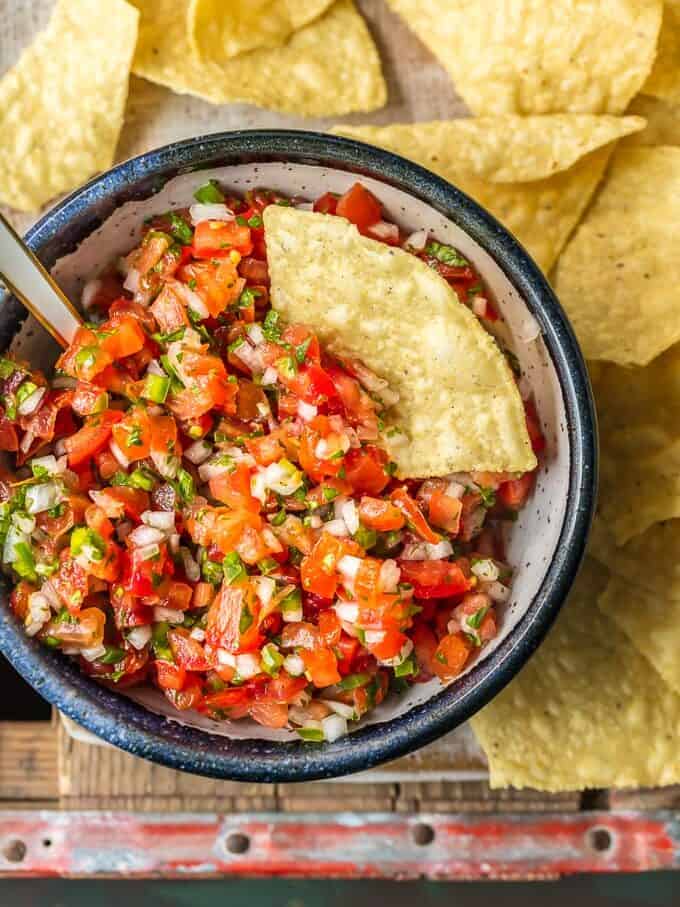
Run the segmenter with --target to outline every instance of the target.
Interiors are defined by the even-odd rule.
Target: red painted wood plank
[[[343,814],[334,816],[318,814],[166,815],[90,812],[0,812],[0,876],[169,877],[198,878],[220,875],[361,878],[409,878],[419,876],[436,879],[534,877],[553,876],[581,872],[629,872],[680,867],[680,814],[671,812],[579,813],[551,816],[531,814],[494,816],[448,815]]]

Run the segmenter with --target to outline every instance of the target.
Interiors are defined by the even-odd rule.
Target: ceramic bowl
[[[66,715],[112,744],[137,755],[177,769],[220,778],[264,782],[325,778],[362,770],[421,747],[468,719],[509,682],[535,650],[559,611],[581,562],[592,513],[596,480],[596,435],[591,394],[583,361],[569,323],[544,277],[518,242],[475,202],[444,180],[395,155],[352,140],[320,134],[288,131],[254,131],[218,134],[177,143],[130,160],[95,179],[56,206],[31,229],[26,239],[73,300],[79,299],[81,287],[103,264],[134,246],[143,220],[149,214],[188,204],[196,187],[213,176],[238,193],[259,185],[312,199],[328,190],[342,192],[358,178],[380,198],[389,217],[408,231],[426,227],[441,241],[454,244],[473,262],[491,289],[526,380],[532,387],[548,447],[533,495],[509,534],[508,560],[516,567],[511,600],[504,609],[498,637],[466,673],[444,688],[437,681],[416,685],[402,698],[390,697],[347,737],[330,744],[312,745],[301,742],[293,732],[269,730],[250,722],[216,723],[199,716],[173,713],[162,696],[149,688],[130,696],[109,691],[81,673],[74,663],[27,637],[8,609],[6,585],[0,603],[0,648],[27,681]],[[0,343],[45,369],[58,352],[41,330],[11,298],[0,307]]]

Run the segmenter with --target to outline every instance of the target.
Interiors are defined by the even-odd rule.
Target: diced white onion
[[[66,452],[65,439],[61,438],[54,443],[54,452],[57,457],[62,457]]]
[[[321,722],[311,719],[306,709],[299,706],[293,706],[289,708],[289,719],[294,723],[301,726],[312,729],[321,730]]]
[[[189,635],[194,639],[200,642],[204,642],[206,635],[205,630],[195,625],[191,630]]]
[[[263,576],[259,577],[254,577],[252,581],[255,587],[257,596],[263,606],[265,607],[269,605],[276,589],[276,583],[274,579],[270,577]]]
[[[261,673],[260,660],[258,656],[250,653],[236,655],[236,670],[239,676],[246,680],[250,679],[260,673]]]
[[[152,629],[150,625],[136,626],[127,632],[127,639],[129,642],[135,649],[140,650],[144,648],[150,641],[152,636]]]
[[[129,466],[131,461],[125,456],[120,448],[113,438],[110,438],[109,447],[117,462],[126,470]]]
[[[297,414],[303,421],[308,422],[315,418],[318,413],[318,408],[314,405],[308,403],[299,399],[297,407]]]
[[[266,475],[264,471],[259,471],[251,477],[250,487],[251,485],[251,495],[259,500],[264,504],[267,498],[267,488]]]
[[[17,407],[17,411],[20,416],[25,416],[30,415],[36,411],[40,405],[47,391],[47,387],[39,387],[34,391]]]
[[[374,238],[381,240],[387,240],[399,235],[395,224],[381,220],[370,225],[367,229]]]
[[[282,620],[287,623],[292,623],[301,622],[303,618],[303,610],[301,606],[294,610],[289,608],[281,612]]]
[[[259,324],[253,323],[247,326],[247,330],[248,336],[255,346],[259,346],[265,340],[263,331]]]
[[[144,561],[155,559],[159,554],[160,550],[158,544],[151,544],[138,548],[137,552],[141,560]]]
[[[342,601],[337,603],[334,607],[336,614],[340,620],[352,624],[357,622],[359,615],[359,603]]]
[[[179,553],[180,544],[181,536],[177,533],[171,533],[168,539],[168,543],[169,549],[172,554],[176,554]]]
[[[365,633],[365,640],[367,645],[375,645],[380,644],[384,640],[386,635],[386,631],[382,630],[366,630]]]
[[[343,504],[341,510],[341,517],[344,521],[351,535],[353,535],[360,529],[360,524],[358,510],[354,501],[350,499]]]
[[[309,211],[314,211],[314,203],[305,201],[306,202],[301,202],[297,203],[294,207],[298,210]]]
[[[324,734],[326,741],[333,742],[348,734],[348,729],[347,720],[339,714],[332,714],[325,718],[321,722],[321,728]]]
[[[34,531],[36,524],[35,517],[23,515],[19,513],[16,513],[12,515],[11,523],[22,533],[29,534]]]
[[[419,230],[412,233],[406,240],[405,245],[416,251],[422,251],[426,246],[428,238],[428,231],[424,230]]]
[[[318,514],[313,514],[308,517],[308,524],[310,528],[315,529],[319,529],[323,525],[323,521]]]
[[[138,292],[141,278],[140,272],[135,267],[130,267],[127,273],[125,281],[123,285],[124,289],[131,293],[135,294]]]
[[[193,465],[199,465],[205,462],[212,454],[212,446],[202,439],[195,442],[184,451],[184,455]]]
[[[357,557],[349,555],[344,555],[337,563],[338,570],[343,576],[351,580],[355,578],[361,565],[361,559]]]
[[[153,616],[154,622],[166,622],[174,624],[181,624],[184,619],[184,612],[178,609],[174,609],[163,606],[155,606],[153,610]]]
[[[147,367],[146,373],[163,377],[168,377],[160,364],[157,360],[152,360]]]
[[[80,649],[80,655],[90,662],[93,662],[99,658],[106,654],[106,646],[102,643],[96,646]]]
[[[407,639],[398,654],[394,657],[380,660],[380,664],[390,667],[395,667],[403,663],[413,650],[414,646],[412,639]]]
[[[199,476],[202,482],[208,482],[210,480],[231,472],[233,468],[233,464],[220,462],[219,457],[210,461],[202,463],[198,469]]]
[[[53,508],[62,500],[62,493],[61,489],[57,483],[53,481],[49,481],[37,485],[29,486],[26,491],[25,502],[26,509],[29,514],[37,514]]]
[[[194,312],[200,320],[206,319],[210,316],[210,312],[202,297],[187,285],[177,281],[172,281],[171,285],[172,289],[186,307]]]
[[[510,588],[497,581],[491,584],[486,590],[487,593],[494,603],[503,603],[507,602],[510,596]]]
[[[270,366],[268,366],[265,370],[262,376],[261,381],[262,386],[270,386],[276,384],[278,379],[278,373],[276,369]]]
[[[59,611],[62,606],[61,598],[60,597],[50,582],[46,580],[41,587],[40,591],[48,600],[51,606],[54,611]]]
[[[465,486],[455,481],[451,481],[447,487],[445,494],[449,497],[459,500],[464,496],[465,492]]]
[[[102,286],[102,280],[97,278],[87,282],[83,288],[81,295],[81,302],[83,309],[87,311],[92,305]]]
[[[47,474],[51,476],[63,471],[63,469],[59,469],[58,466],[57,461],[54,455],[49,455],[32,459],[28,464],[33,468],[37,468],[46,470]]]
[[[448,557],[453,554],[453,550],[452,546],[448,540],[443,540],[436,544],[431,544],[424,542],[407,542],[400,557],[405,560],[421,561],[430,560],[440,560]]]
[[[132,531],[128,537],[128,541],[136,547],[141,548],[151,545],[156,545],[164,541],[165,537],[164,532],[157,528],[145,524],[141,524]]]
[[[283,662],[283,667],[289,675],[294,677],[301,676],[304,672],[305,668],[304,663],[301,657],[294,654],[286,656]]]
[[[233,350],[233,354],[239,358],[250,370],[254,374],[261,374],[265,368],[262,352],[252,346],[248,342],[244,342]]]
[[[325,704],[334,713],[350,720],[355,718],[356,714],[353,706],[347,704],[342,702],[332,700],[323,699],[319,700]]]
[[[379,582],[381,587],[384,592],[389,593],[395,592],[401,576],[401,571],[394,559],[385,559],[382,564],[380,570]]]
[[[478,561],[472,565],[471,572],[479,579],[484,582],[488,582],[492,583],[499,579],[499,571],[493,560],[489,559],[484,559]]]
[[[35,636],[50,619],[51,615],[51,610],[49,601],[44,595],[39,592],[35,592],[29,597],[27,612],[24,623],[25,632],[30,636]]]
[[[336,519],[325,522],[323,526],[323,529],[335,537],[348,537],[349,531],[343,519],[334,520]]]
[[[165,452],[151,450],[151,458],[157,471],[163,478],[170,479],[174,479],[178,472],[181,463],[178,456]]]
[[[144,524],[162,532],[167,533],[174,531],[175,527],[175,513],[167,511],[144,511],[141,515],[141,520]]]
[[[217,659],[219,664],[221,665],[235,668],[236,664],[236,656],[232,653],[223,648],[219,648],[217,651]]]
[[[189,212],[193,226],[207,220],[212,220],[228,222],[235,219],[234,213],[225,205],[221,203],[196,203],[190,207]]]
[[[295,467],[289,461],[283,460],[266,466],[265,475],[266,486],[278,494],[286,496],[293,494],[303,483],[303,477],[302,472]]]
[[[181,546],[179,549],[179,553],[181,558],[185,574],[187,578],[190,582],[198,582],[201,577],[201,570],[199,565],[187,547]]]

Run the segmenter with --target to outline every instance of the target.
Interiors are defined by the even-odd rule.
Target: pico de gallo
[[[364,363],[330,356],[305,324],[285,324],[269,304],[269,279],[262,212],[267,205],[294,205],[348,218],[368,237],[409,250],[437,270],[484,323],[498,318],[478,273],[458,251],[421,231],[408,236],[384,218],[379,200],[358,182],[341,197],[329,192],[311,203],[262,189],[234,198],[212,180],[195,191],[196,204],[145,221],[141,243],[84,288],[82,301],[88,318],[58,362],[52,380],[18,360],[0,358],[0,446],[13,462],[0,478],[0,525],[3,566],[15,582],[10,604],[29,635],[77,660],[83,671],[115,690],[151,682],[179,710],[193,709],[219,721],[248,717],[271,728],[295,728],[304,741],[335,740],[390,693],[435,678],[455,678],[497,632],[499,606],[508,599],[511,570],[504,558],[501,526],[514,518],[532,490],[534,475],[476,473],[401,481],[381,442],[384,411],[396,402],[394,392]],[[544,444],[532,404],[526,403],[527,423],[535,452]]]

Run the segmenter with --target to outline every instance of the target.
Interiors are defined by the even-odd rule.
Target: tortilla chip
[[[609,582],[604,593],[598,599],[598,606],[626,635],[634,646],[658,672],[670,689],[680,694],[680,659],[678,655],[680,648],[680,601],[650,592],[614,576]]]
[[[415,157],[426,146],[429,161],[442,168],[498,183],[534,182],[545,179],[572,166],[587,154],[629,133],[642,130],[646,124],[641,118],[588,115],[557,114],[548,117],[507,115],[374,127],[337,126],[332,131],[364,140],[368,139],[384,147],[398,148],[404,156]]]
[[[591,560],[587,560],[551,633],[518,676],[488,706],[472,719],[472,727],[489,760],[491,787],[529,787],[550,792],[588,788],[667,785],[680,781],[680,696],[667,687],[655,669],[639,654],[619,628],[595,606],[607,582],[606,571]]]
[[[437,476],[472,470],[522,472],[534,469],[536,462],[526,428],[523,405],[508,363],[496,343],[443,278],[414,255],[362,236],[345,218],[271,205],[264,212],[273,307],[289,321],[311,324],[322,342],[337,355],[350,354],[364,361],[400,395],[399,403],[389,411],[389,424],[397,424],[409,437],[410,445],[391,448],[388,431],[387,444],[402,476]]]
[[[606,182],[593,205],[559,260],[556,275],[556,292],[571,319],[587,359],[612,361],[623,365],[645,365],[680,339],[680,321],[677,317],[680,280],[680,147],[620,148],[613,158]]]
[[[613,535],[602,515],[597,515],[594,520],[588,548],[589,554],[603,564],[615,575],[664,599],[680,601],[680,520],[674,519],[655,524],[642,533],[632,538],[622,546],[617,546]]]
[[[608,363],[591,363],[591,378],[598,411],[601,448],[599,510],[619,545],[658,521],[680,516],[680,346],[676,345],[645,367],[626,368]]]
[[[314,116],[342,115],[355,111],[370,111],[385,105],[387,94],[378,53],[365,24],[351,0],[338,0],[323,17],[293,34],[290,40],[281,48],[256,50],[222,63],[200,62],[191,51],[186,30],[187,0],[130,0],[141,12],[140,35],[133,67],[135,73],[178,92],[194,95],[217,104],[242,101],[299,115]]]
[[[59,0],[48,26],[0,81],[0,201],[20,210],[31,211],[38,209],[56,195],[75,188],[92,175],[111,166],[122,125],[128,90],[129,72],[137,36],[137,12],[122,0],[115,0],[103,5],[95,0]]]
[[[622,147],[670,145],[680,145],[680,103],[675,104],[656,98],[640,95],[634,99],[627,113],[640,115],[646,119],[647,124],[643,130],[625,137],[622,141]]]
[[[540,114],[559,112],[620,114],[650,74],[662,17],[662,0],[619,0],[615,3],[576,2],[569,0],[388,0],[393,9],[400,14],[450,73],[458,91],[475,115],[511,113]]]
[[[411,159],[458,186],[496,216],[521,242],[544,271],[549,271],[586,207],[603,174],[613,147],[612,140],[642,128],[645,123],[639,118],[555,116],[525,118],[504,115],[504,117],[394,125],[386,127],[337,125],[333,132],[379,145]],[[524,180],[531,177],[534,167],[539,178],[519,184],[505,184],[506,180]]]
[[[333,0],[308,0],[303,4],[289,0],[216,0],[190,0],[187,23],[191,47],[199,57],[221,62],[245,52],[259,48],[272,48],[282,45],[293,32],[315,20],[329,8]]]
[[[680,103],[680,0],[664,0],[663,18],[657,46],[657,54],[651,73],[641,89],[644,93],[676,103]]]

